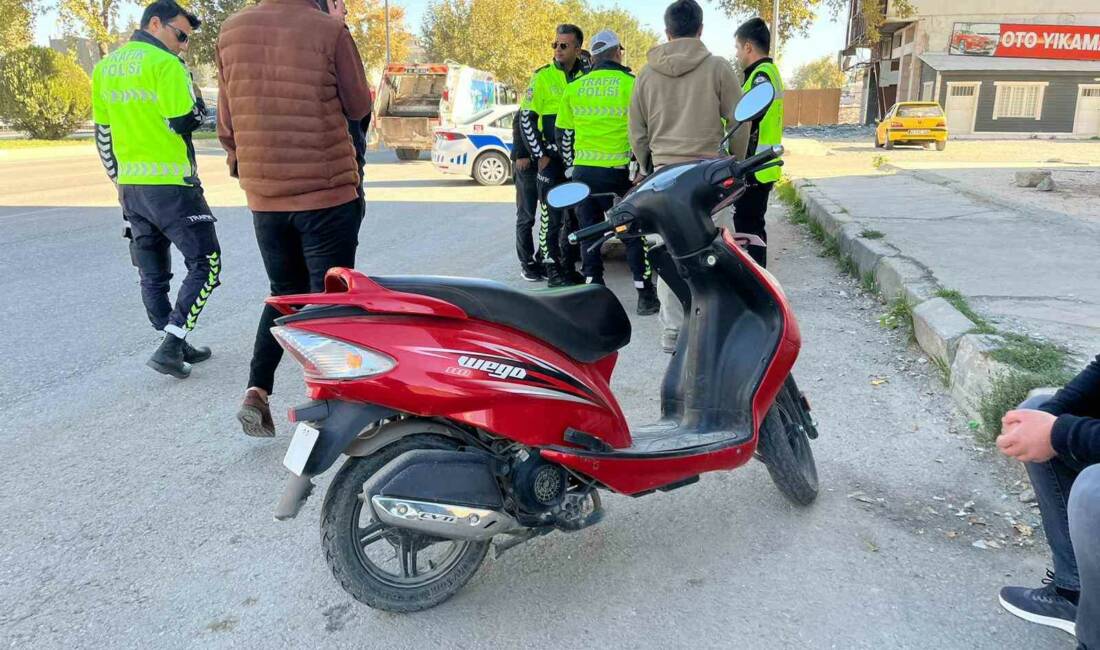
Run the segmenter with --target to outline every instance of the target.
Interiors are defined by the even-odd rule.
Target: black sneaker
[[[205,346],[195,348],[184,338],[182,347],[184,361],[190,364],[200,363],[211,358],[212,352],[210,348]]]
[[[586,284],[586,277],[574,269],[569,269],[562,272],[567,286],[568,285],[577,285]]]
[[[1007,611],[1027,621],[1056,628],[1075,635],[1075,624],[1077,612],[1077,606],[1056,591],[1053,581],[1053,575],[1049,570],[1041,588],[1007,587],[1002,588],[999,595],[999,602]]]
[[[563,287],[569,284],[559,268],[556,264],[548,264],[546,268],[547,286],[551,288]]]
[[[191,372],[191,365],[185,361],[183,347],[185,341],[167,332],[161,344],[147,362],[148,366],[161,373],[181,379],[187,378]]]
[[[651,284],[647,284],[646,286],[638,290],[638,300],[636,313],[641,316],[646,316],[655,314],[660,311],[660,302],[655,287]]]
[[[523,280],[530,282],[537,282],[545,280],[546,276],[541,270],[533,266],[523,266],[520,275]]]

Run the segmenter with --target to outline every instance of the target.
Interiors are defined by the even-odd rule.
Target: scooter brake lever
[[[612,231],[602,236],[593,244],[589,246],[586,250],[587,253],[592,253],[598,249],[606,242],[615,236],[616,232]]]

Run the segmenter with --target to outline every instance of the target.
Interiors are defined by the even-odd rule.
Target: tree
[[[385,62],[386,52],[385,8],[382,0],[346,0],[345,5],[348,11],[346,22],[356,44],[365,67],[369,70],[379,69]],[[407,59],[413,40],[413,35],[408,31],[405,21],[405,8],[392,5],[389,10],[391,51],[392,61],[399,62]]]
[[[33,40],[33,24],[38,8],[34,0],[0,0],[0,56],[12,51],[24,48],[32,44]]]
[[[68,33],[87,37],[96,45],[100,59],[106,56],[116,40],[119,7],[130,0],[60,0],[59,5],[62,23]]]
[[[576,23],[582,28],[590,45],[591,38],[599,29],[610,28],[618,34],[627,50],[626,64],[638,69],[644,64],[646,52],[659,40],[657,34],[643,28],[633,15],[622,9],[597,10],[580,0],[438,0],[430,5],[424,17],[422,41],[430,57],[438,61],[449,59],[493,72],[502,81],[520,89],[525,88],[533,70],[552,61],[551,44],[556,26],[565,22]]]
[[[833,19],[849,8],[851,0],[780,0],[779,13],[779,29],[780,41],[785,41],[794,36],[805,36],[812,25],[819,9],[827,9]],[[730,17],[747,19],[754,16],[760,16],[771,24],[773,0],[711,0]],[[859,6],[866,28],[866,33],[870,45],[880,41],[880,29],[885,21],[884,7],[887,0],[860,0]],[[889,0],[894,14],[900,18],[907,18],[914,12],[909,0]]]
[[[47,48],[34,46],[8,53],[0,63],[0,116],[17,130],[26,132],[33,138],[60,139],[75,131],[91,114],[91,84],[88,76],[72,58]]]
[[[588,43],[585,47],[590,47],[592,38],[599,30],[610,29],[619,37],[625,50],[624,63],[636,73],[646,64],[648,51],[659,43],[659,35],[643,27],[634,15],[624,9],[602,9],[586,8],[581,14],[579,24],[585,32]]]
[[[194,31],[191,37],[186,56],[187,61],[193,66],[204,65],[214,65],[216,61],[216,44],[222,23],[233,14],[251,4],[255,4],[259,0],[182,0],[180,5],[184,6],[203,22],[200,28]]]
[[[826,55],[801,66],[797,69],[792,80],[791,86],[796,89],[842,88],[846,82],[846,77],[837,64],[834,56]]]

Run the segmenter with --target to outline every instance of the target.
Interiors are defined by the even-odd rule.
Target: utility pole
[[[389,0],[386,0],[386,6],[385,10],[386,14],[386,65],[390,64],[389,63]]]
[[[779,0],[773,0],[773,12],[771,26],[771,42],[770,55],[773,60],[777,59],[779,52],[779,12],[780,4]]]

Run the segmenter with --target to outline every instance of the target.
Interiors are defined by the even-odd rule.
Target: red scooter
[[[724,158],[673,165],[657,171],[612,207],[606,221],[573,234],[575,240],[660,234],[667,254],[659,272],[684,302],[686,318],[661,389],[662,419],[631,430],[609,385],[619,350],[630,341],[631,323],[613,292],[599,284],[530,292],[484,280],[426,276],[370,277],[342,267],[329,271],[324,294],[274,297],[267,301],[285,314],[272,331],[283,347],[303,366],[311,402],[290,410],[297,428],[283,463],[293,474],[275,516],[294,517],[312,488],[311,478],[329,469],[341,454],[348,457],[328,488],[322,510],[322,546],[335,577],[352,596],[372,607],[401,613],[437,606],[462,588],[482,563],[494,537],[497,553],[549,532],[582,530],[603,518],[600,489],[636,497],[693,484],[703,472],[735,469],[757,456],[785,496],[799,504],[810,504],[817,495],[817,475],[809,440],[817,435],[807,402],[789,375],[801,345],[798,326],[778,282],[743,251],[737,236],[715,227],[711,214],[737,197],[754,171],[779,163],[782,147],[770,147],[742,162]],[[772,100],[774,91],[765,83],[746,93],[737,110],[738,124],[760,117]],[[563,209],[590,197],[586,186],[570,182],[551,191],[548,202]]]

